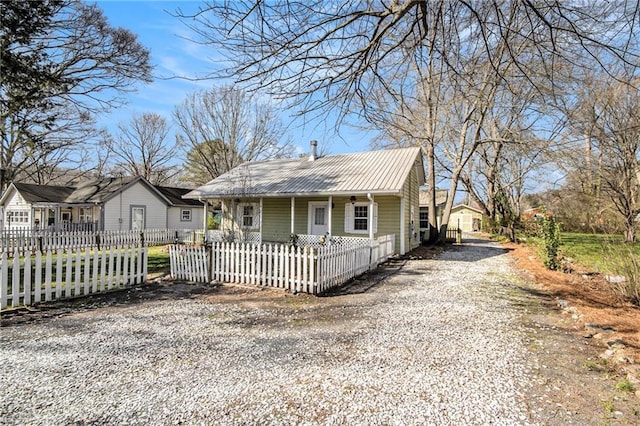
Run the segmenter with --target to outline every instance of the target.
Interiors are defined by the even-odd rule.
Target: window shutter
[[[260,204],[258,203],[253,203],[253,228],[259,229],[260,227],[260,217],[261,219]]]
[[[374,234],[377,233],[378,227],[378,203],[374,203],[373,212],[373,230]]]
[[[346,203],[345,206],[345,215],[344,232],[349,233],[353,232],[354,218],[354,207],[351,203]]]
[[[236,207],[236,214],[235,221],[238,227],[239,228],[243,228],[243,205],[239,202]]]

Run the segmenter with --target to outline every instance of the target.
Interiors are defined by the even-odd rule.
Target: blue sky
[[[169,14],[179,7],[185,12],[196,10],[200,2],[182,1],[97,1],[112,25],[126,28],[138,35],[139,41],[151,51],[151,61],[155,68],[155,79],[153,83],[139,87],[138,92],[129,95],[129,105],[102,118],[100,124],[112,130],[120,122],[128,122],[132,113],[156,112],[171,121],[171,112],[185,97],[188,93],[209,88],[213,85],[224,83],[216,81],[188,81],[177,77],[192,77],[205,74],[211,70],[211,63],[208,59],[216,56],[216,52],[209,48],[188,41],[189,31],[184,24]],[[336,154],[369,150],[373,133],[360,131],[348,126],[340,128],[340,135],[335,135],[334,122],[323,120],[308,120],[305,124],[300,119],[293,121],[292,111],[282,111],[282,118],[285,123],[290,123],[290,134],[301,152],[308,151],[309,141],[315,139],[319,141],[320,148],[329,154]]]

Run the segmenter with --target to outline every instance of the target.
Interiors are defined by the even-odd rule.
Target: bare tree
[[[123,103],[123,94],[134,90],[136,81],[151,81],[151,67],[149,63],[149,52],[136,40],[136,36],[127,30],[110,26],[98,6],[75,0],[47,0],[40,2],[0,1],[2,13],[0,40],[2,64],[0,95],[0,190],[23,171],[32,169],[43,163],[43,159],[57,156],[57,151],[77,146],[87,140],[94,124],[93,115]]]
[[[598,140],[599,148],[603,155],[602,176],[604,188],[624,222],[624,234],[626,242],[635,242],[638,223],[640,216],[640,94],[637,89],[628,84],[617,83],[607,89],[608,95],[604,104],[598,105],[602,118]]]
[[[504,84],[506,74],[515,75],[543,93],[553,86],[558,61],[581,62],[586,55],[597,63],[612,57],[629,64],[638,61],[637,25],[638,9],[627,3],[590,4],[478,1],[467,2],[414,0],[385,2],[280,1],[268,2],[229,1],[208,3],[188,24],[198,35],[200,40],[227,53],[227,66],[216,75],[232,75],[252,89],[263,89],[276,96],[285,98],[303,114],[312,111],[334,111],[337,107],[343,115],[355,113],[379,127],[393,122],[395,133],[422,146],[427,156],[432,208],[435,200],[435,151],[443,140],[455,141],[455,147],[449,146],[451,178],[449,203],[453,203],[460,174],[483,139],[483,124],[499,85]],[[454,123],[442,120],[444,101],[451,106],[459,127],[455,134],[442,132],[444,139],[436,140],[440,126]],[[423,131],[415,132],[415,125],[400,129],[406,113],[413,117],[420,115],[426,118]],[[454,96],[448,96],[435,86],[453,83]],[[380,113],[380,103],[371,102],[372,94],[388,103]],[[427,89],[412,93],[409,85],[417,83]],[[411,98],[428,107],[419,109]],[[441,233],[446,232],[446,212]]]
[[[286,130],[273,105],[259,99],[257,95],[248,93],[230,86],[224,86],[190,94],[174,111],[174,118],[179,130],[178,139],[188,150],[188,159],[187,178],[196,183],[202,183],[215,178],[244,162],[280,157],[293,154],[292,142],[286,136]],[[190,168],[197,164],[196,168]]]
[[[140,115],[134,115],[129,123],[120,125],[116,136],[106,138],[105,143],[107,148],[115,162],[113,170],[136,176],[142,176],[153,184],[159,185],[169,182],[178,172],[176,160],[181,150],[180,144],[168,142],[170,129],[165,119],[156,113],[145,113]]]

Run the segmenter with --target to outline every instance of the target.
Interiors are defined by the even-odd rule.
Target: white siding
[[[204,228],[203,217],[203,206],[191,206],[187,207],[168,207],[168,229],[191,229],[200,230]],[[182,221],[181,216],[182,210],[191,210],[191,221]]]
[[[131,210],[132,206],[141,207],[145,207],[145,228],[167,228],[167,211],[168,207],[165,201],[144,184],[140,181],[135,184],[106,202],[104,206],[104,230],[131,230]]]
[[[14,190],[12,196],[8,201],[4,210],[4,217],[2,218],[4,225],[4,229],[23,229],[32,227],[33,217],[32,219],[31,205],[24,200],[20,193]],[[28,222],[7,222],[7,217],[9,211],[16,212],[26,212],[25,219]]]

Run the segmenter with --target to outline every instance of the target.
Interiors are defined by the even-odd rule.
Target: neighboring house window
[[[248,229],[259,229],[259,207],[257,203],[242,203],[237,206],[238,215],[238,223],[241,228]]]
[[[139,231],[145,229],[145,206],[131,206],[131,229]]]
[[[184,222],[188,222],[192,221],[192,210],[190,209],[184,209],[182,210],[181,211],[181,218],[180,220]]]
[[[428,211],[420,211],[419,215],[420,219],[420,229],[428,229],[429,227],[429,218]]]
[[[18,210],[16,211],[8,211],[7,214],[7,222],[10,223],[29,223],[29,212],[27,211]]]
[[[345,232],[350,233],[360,233],[365,234],[369,233],[369,227],[370,215],[373,214],[373,233],[377,232],[377,203],[374,203],[374,211],[370,213],[370,204],[365,202],[366,203],[357,203],[353,204],[349,203],[345,204]]]
[[[79,210],[79,219],[81,223],[89,223],[93,221],[92,214],[92,209],[90,208],[81,207]]]

